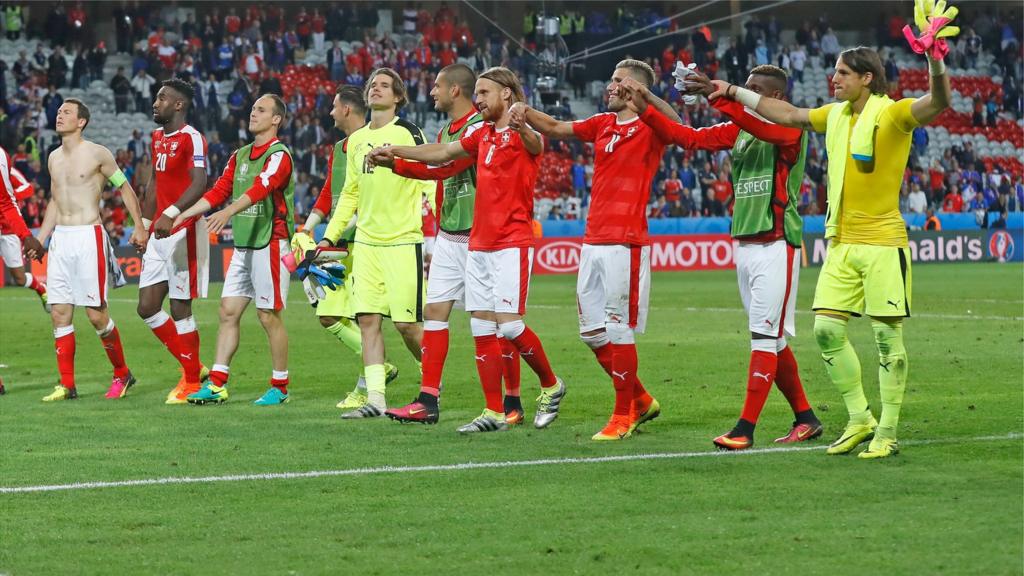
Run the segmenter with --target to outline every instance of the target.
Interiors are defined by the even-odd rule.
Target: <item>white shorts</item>
[[[161,283],[167,283],[169,298],[177,300],[189,300],[206,297],[209,279],[209,238],[205,221],[200,219],[193,225],[179,230],[169,237],[160,239],[151,237],[143,257],[143,265],[139,284],[141,288]]]
[[[111,251],[108,237],[101,225],[64,226],[57,225],[50,240],[47,262],[47,291],[49,304],[70,304],[78,306],[101,307],[105,305],[113,274],[111,266],[117,266],[116,261],[110,262]]]
[[[22,244],[17,235],[11,234],[0,235],[0,256],[8,268],[16,268],[24,266],[22,255]]]
[[[424,243],[423,248],[425,254],[434,254],[435,250],[436,243],[436,239],[440,238],[440,235],[436,236],[424,236]]]
[[[426,304],[454,301],[456,309],[464,309],[465,303],[466,267],[468,255],[468,236],[448,236],[441,234],[437,238],[430,266],[430,274],[427,281],[426,292]],[[453,240],[453,237],[464,241]]]
[[[258,309],[281,310],[285,308],[290,280],[289,272],[281,260],[281,255],[289,252],[288,240],[274,240],[267,246],[258,250],[242,248],[234,249],[225,278],[222,297],[245,297],[254,301]]]
[[[777,338],[787,335],[795,337],[795,311],[800,264],[799,251],[785,242],[784,238],[771,243],[740,242],[735,252],[735,258],[740,295],[749,319],[750,332]]]
[[[468,251],[465,286],[466,295],[465,302],[467,311],[492,311],[498,313],[525,315],[534,251],[532,247],[514,247],[495,251]]]
[[[580,332],[585,333],[604,328],[609,323],[626,324],[637,333],[644,333],[648,314],[650,285],[650,246],[598,245],[582,244],[577,282],[577,298]]]

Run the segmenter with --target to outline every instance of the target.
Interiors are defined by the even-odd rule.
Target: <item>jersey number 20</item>
[[[161,172],[165,171],[167,160],[167,154],[163,153],[159,153],[161,154],[157,154],[156,165],[155,164],[156,170]]]

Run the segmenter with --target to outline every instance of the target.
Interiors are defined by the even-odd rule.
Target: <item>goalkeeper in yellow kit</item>
[[[828,204],[826,220],[827,255],[818,280],[813,306],[816,313],[814,332],[828,373],[846,403],[850,420],[844,432],[826,451],[830,454],[845,454],[869,439],[869,447],[858,455],[862,458],[882,458],[898,453],[896,431],[908,373],[907,355],[903,342],[903,322],[911,314],[911,265],[905,224],[898,208],[899,190],[910,150],[912,130],[933,120],[950,105],[951,90],[943,59],[948,50],[945,38],[956,35],[957,29],[948,25],[956,15],[956,9],[928,0],[918,0],[914,10],[920,38],[905,30],[913,51],[927,55],[930,73],[930,92],[919,98],[888,99],[884,69],[876,51],[862,46],[840,53],[832,80],[837,101],[815,109],[797,108],[783,100],[764,98],[752,91],[715,80],[717,90],[710,98],[724,96],[738,101],[772,122],[824,133],[828,158]],[[870,317],[879,356],[879,383],[882,406],[879,421],[873,416],[863,391],[859,358],[847,338],[847,319],[865,314]]]

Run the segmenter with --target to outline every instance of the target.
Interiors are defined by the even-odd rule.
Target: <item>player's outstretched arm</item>
[[[111,185],[118,189],[127,210],[135,223],[129,242],[140,251],[144,251],[149,237],[149,233],[144,226],[138,225],[142,222],[141,207],[138,199],[130,183],[117,165],[113,155],[107,148],[96,145],[100,161],[100,170],[102,175],[107,178]]]
[[[394,157],[417,161],[435,165],[441,165],[460,158],[465,158],[469,156],[458,141],[445,144],[441,143],[434,143],[415,146],[396,146],[374,150],[371,154],[371,160],[376,164],[377,157],[386,158],[388,154]]]
[[[515,103],[510,110],[512,121],[521,124],[528,124],[539,132],[550,138],[557,139],[567,139],[575,136],[572,122],[560,121],[543,112],[536,110],[524,103]]]
[[[785,101],[771,98],[763,98],[758,94],[748,89],[719,80],[713,80],[716,90],[709,97],[710,101],[720,97],[725,97],[736,101],[753,110],[766,119],[777,124],[806,130],[817,131],[810,121],[809,115],[810,109],[797,107]]]

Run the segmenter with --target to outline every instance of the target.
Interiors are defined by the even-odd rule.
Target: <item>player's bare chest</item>
[[[99,165],[91,155],[76,151],[70,154],[58,150],[54,155],[52,174],[52,178],[63,186],[70,187],[84,186],[95,181],[99,174]]]

